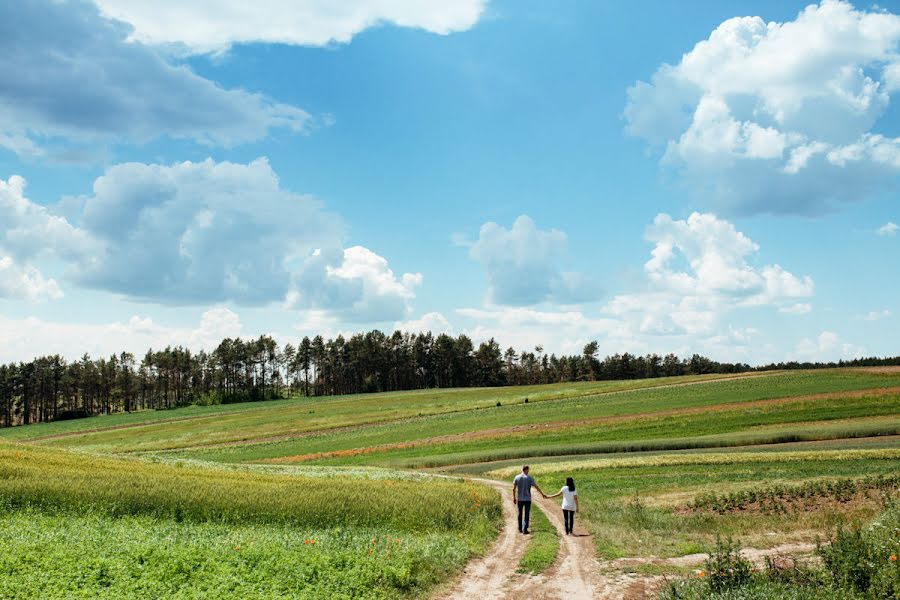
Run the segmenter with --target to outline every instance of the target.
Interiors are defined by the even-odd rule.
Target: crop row
[[[707,510],[722,514],[754,507],[764,511],[785,509],[788,503],[800,500],[829,498],[842,502],[850,501],[859,493],[873,490],[890,493],[900,487],[900,475],[883,476],[879,475],[855,479],[848,478],[810,481],[794,486],[777,485],[756,489],[743,490],[721,494],[709,493],[699,495],[690,503],[689,508],[696,511]]]

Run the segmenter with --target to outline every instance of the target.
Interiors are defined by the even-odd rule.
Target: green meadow
[[[714,549],[717,536],[730,536],[746,547],[763,548],[824,538],[840,524],[869,524],[891,501],[900,480],[900,372],[825,370],[499,388],[458,389],[283,400],[120,414],[0,430],[0,598],[277,597],[424,597],[459,572],[468,560],[488,549],[501,524],[500,497],[489,487],[463,480],[469,474],[509,481],[526,460],[542,488],[557,489],[567,475],[575,477],[582,508],[577,519],[593,536],[598,558],[673,557]],[[521,565],[522,572],[539,573],[553,566],[560,541],[537,509],[534,535]]]

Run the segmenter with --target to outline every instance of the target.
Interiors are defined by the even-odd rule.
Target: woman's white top
[[[570,491],[567,485],[560,489],[563,495],[562,510],[576,510],[576,503],[575,499],[576,495],[577,495],[575,491]]]

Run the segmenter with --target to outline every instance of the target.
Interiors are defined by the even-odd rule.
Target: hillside
[[[528,387],[460,389],[284,400],[120,414],[0,430],[0,497],[9,508],[4,529],[26,532],[20,536],[0,536],[7,557],[38,550],[77,570],[85,568],[53,540],[74,536],[97,551],[117,592],[136,593],[111,571],[118,561],[90,531],[124,528],[150,543],[162,527],[179,527],[177,554],[198,552],[185,528],[201,528],[212,547],[224,539],[268,537],[266,553],[253,560],[322,561],[300,588],[340,595],[371,587],[371,596],[422,595],[473,555],[484,551],[501,517],[499,496],[481,485],[435,475],[473,475],[508,482],[526,460],[544,491],[557,491],[567,475],[575,476],[582,505],[577,524],[599,560],[643,575],[626,580],[629,586],[657,584],[660,573],[681,574],[687,567],[671,558],[710,550],[718,534],[734,535],[745,545],[762,550],[792,544],[805,548],[839,518],[862,524],[881,511],[879,497],[897,488],[900,459],[900,372],[889,369],[847,369],[560,384]],[[559,574],[577,547],[547,538],[541,570]],[[391,558],[375,563],[362,539],[377,547],[387,536],[396,540]],[[315,554],[298,555],[291,540],[298,530],[318,544]],[[19,582],[7,588],[35,598],[50,588]],[[300,586],[290,573],[271,574],[277,585]],[[330,500],[329,485],[355,493],[336,503]],[[345,569],[368,574],[335,581],[333,571]],[[57,585],[66,574],[50,568],[46,586]],[[192,589],[199,581],[186,575],[179,589]],[[6,558],[8,569],[22,568],[14,559]],[[269,597],[272,588],[264,586],[258,597]],[[347,557],[347,544],[360,550]]]

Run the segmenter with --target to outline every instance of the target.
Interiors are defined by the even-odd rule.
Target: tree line
[[[296,346],[288,343],[281,347],[270,335],[254,339],[226,338],[212,352],[195,352],[180,346],[148,351],[139,360],[128,351],[95,360],[86,354],[71,363],[58,355],[40,357],[28,362],[0,365],[0,421],[4,427],[118,412],[172,408],[194,404],[216,404],[284,398],[293,395],[316,396],[437,388],[524,385],[574,381],[617,380],[714,373],[738,373],[758,369],[818,368],[850,365],[867,366],[900,364],[900,357],[862,359],[837,363],[778,363],[755,368],[743,363],[721,363],[697,354],[683,359],[672,354],[639,356],[625,353],[599,358],[597,341],[586,344],[581,354],[556,356],[539,346],[528,350],[502,349],[493,338],[476,346],[467,335],[394,332],[391,336],[376,330],[347,337],[305,337]]]

